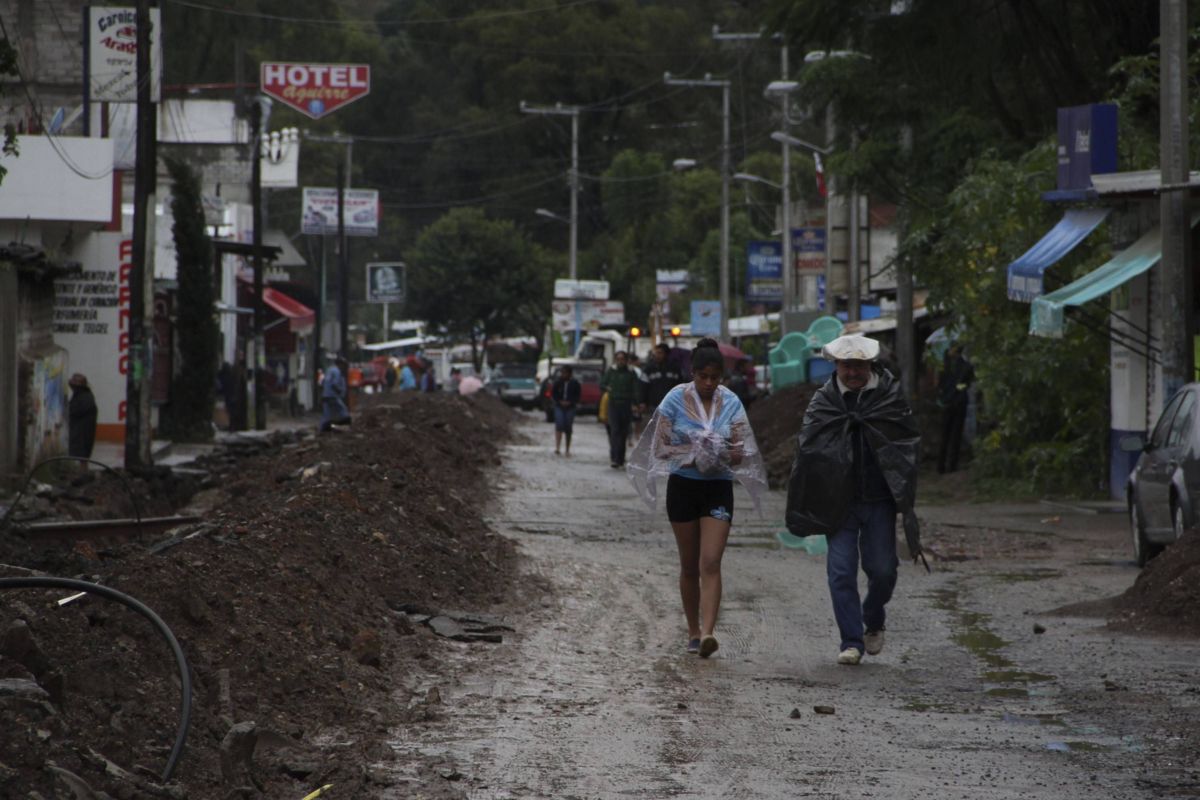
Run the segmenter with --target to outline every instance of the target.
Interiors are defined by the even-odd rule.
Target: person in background
[[[332,430],[333,424],[347,424],[350,420],[350,414],[346,404],[347,384],[345,375],[348,368],[348,361],[340,356],[335,359],[335,363],[326,371],[322,385],[322,404],[323,412],[318,431],[322,433]]]
[[[433,362],[426,358],[421,360],[421,367],[419,381],[419,391],[427,393],[431,393],[436,391],[437,385]]]
[[[650,360],[643,369],[643,375],[641,403],[645,414],[652,415],[669,391],[685,381],[679,367],[670,361],[670,347],[663,342],[654,346]]]
[[[632,406],[639,393],[637,374],[628,366],[628,354],[624,351],[617,351],[614,356],[614,365],[605,372],[601,382],[601,389],[609,395],[607,412],[610,447],[610,466],[614,469],[624,466],[628,436],[632,419]]]
[[[396,386],[398,379],[398,375],[396,366],[398,362],[393,359],[389,359],[384,370],[384,391],[390,393]]]
[[[767,490],[765,467],[744,409],[734,393],[721,385],[724,369],[723,358],[715,339],[701,339],[691,354],[693,381],[677,386],[663,398],[632,454],[627,472],[639,495],[653,509],[658,477],[667,477],[666,510],[675,537],[680,561],[679,588],[688,631],[687,651],[706,658],[718,650],[715,631],[722,593],[721,563],[733,519],[734,505],[733,480],[739,480],[761,512],[760,498]]]
[[[629,352],[629,367],[637,376],[636,390],[631,410],[631,419],[630,434],[627,444],[631,447],[640,436],[644,428],[645,410],[642,400],[645,392],[645,377],[641,365],[640,357],[635,353]]]
[[[413,357],[409,357],[400,371],[399,380],[399,390],[406,391],[418,389],[416,369],[415,365],[420,364]]]
[[[580,382],[573,378],[572,366],[566,365],[560,368],[559,376],[551,386],[551,399],[553,403],[555,430],[555,455],[560,455],[560,444],[565,436],[565,455],[569,458],[573,427],[573,422],[578,404],[581,398],[582,390]]]
[[[942,434],[938,465],[938,473],[957,471],[963,432],[969,404],[969,389],[975,378],[973,365],[965,358],[961,344],[953,342],[945,354],[938,389],[938,402],[942,409]]]
[[[450,390],[454,392],[458,392],[461,384],[462,378],[463,377],[460,369],[452,366],[450,374]]]
[[[80,373],[74,373],[68,383],[72,393],[68,407],[69,430],[68,437],[68,455],[83,458],[91,458],[95,441],[98,413],[94,395],[89,386],[86,376]]]

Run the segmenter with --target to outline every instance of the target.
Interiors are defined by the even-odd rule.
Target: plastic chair
[[[793,332],[784,336],[778,344],[767,354],[771,369],[771,384],[774,391],[806,380],[806,365],[811,347],[808,337],[804,333]]]
[[[813,320],[806,333],[812,347],[818,350],[842,335],[844,328],[843,323],[835,317],[829,316],[824,316]]]

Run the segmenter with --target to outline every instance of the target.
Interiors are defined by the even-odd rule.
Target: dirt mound
[[[1123,630],[1153,631],[1159,633],[1200,636],[1200,536],[1193,533],[1172,544],[1147,564],[1131,587],[1112,601],[1111,626]]]
[[[774,392],[752,404],[748,412],[750,423],[764,456],[768,474],[769,485],[773,488],[781,488],[786,485],[795,453],[796,437],[799,433],[805,411],[812,396],[820,387],[815,384],[797,384]]]
[[[226,464],[226,475],[191,501],[204,521],[151,548],[144,542],[42,553],[15,547],[22,559],[0,573],[11,577],[26,568],[97,581],[137,598],[159,614],[177,636],[190,663],[194,693],[189,743],[174,775],[178,798],[301,797],[322,784],[335,783],[340,797],[378,797],[394,779],[382,765],[394,756],[385,741],[387,731],[435,712],[436,698],[410,698],[401,681],[415,667],[435,669],[440,640],[400,609],[485,611],[506,599],[516,560],[511,543],[490,531],[481,516],[487,499],[485,471],[493,465],[515,415],[493,398],[406,394],[378,400],[359,409],[352,429],[283,444],[266,453]],[[124,798],[163,796],[152,783],[166,762],[179,714],[181,686],[167,646],[144,618],[115,603],[89,596],[60,607],[56,601],[71,592],[20,589],[0,591],[0,710],[6,721],[0,744],[0,794],[61,796],[67,783],[50,766],[78,775],[94,789]],[[460,796],[453,786],[434,773],[416,776],[426,797]],[[121,776],[105,759],[133,773]]]

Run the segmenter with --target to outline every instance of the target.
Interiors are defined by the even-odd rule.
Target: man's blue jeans
[[[864,630],[882,630],[885,622],[885,605],[891,598],[897,579],[898,560],[896,548],[896,505],[890,500],[855,504],[838,532],[828,538],[827,574],[835,618],[839,629],[842,649],[854,647],[864,651]],[[861,551],[862,567],[868,578],[868,591],[865,601],[860,602],[857,577]]]

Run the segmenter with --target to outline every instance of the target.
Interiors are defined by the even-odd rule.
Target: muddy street
[[[1064,605],[1120,594],[1135,578],[1121,516],[1039,506],[919,506],[928,544],[939,554],[931,575],[905,562],[889,612],[887,648],[855,668],[835,664],[838,643],[825,581],[824,557],[778,546],[784,496],[772,492],[760,520],[739,487],[733,532],[723,565],[725,592],[717,632],[721,650],[709,661],[684,653],[686,633],[677,593],[675,548],[662,507],[650,512],[635,495],[623,472],[609,468],[602,426],[581,417],[571,459],[553,456],[550,427],[531,415],[521,428],[527,437],[507,447],[491,524],[517,542],[525,560],[528,609],[510,618],[518,633],[491,649],[447,644],[452,667],[441,674],[412,672],[405,690],[416,695],[438,685],[446,710],[436,721],[395,732],[398,766],[432,758],[449,766],[442,772],[471,798],[729,797],[1032,798],[1144,798],[1200,796],[1200,644],[1111,632],[1099,618],[1047,614]]]

